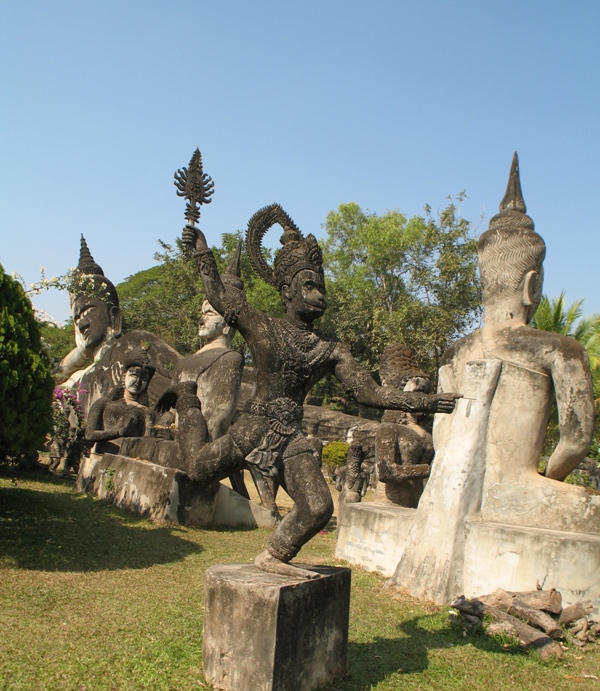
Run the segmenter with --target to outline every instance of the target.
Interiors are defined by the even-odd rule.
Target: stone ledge
[[[554,588],[561,592],[564,607],[589,598],[594,604],[596,616],[600,611],[600,536],[596,535],[517,526],[501,523],[467,520],[466,525],[466,536],[464,574],[464,593],[467,598],[491,592],[497,588],[513,591],[533,590],[538,582],[545,589]]]
[[[416,510],[404,507],[363,502],[346,504],[340,507],[337,532],[336,556],[369,571],[378,572],[387,577],[391,577],[394,573],[404,547]]]
[[[93,494],[122,508],[155,520],[167,520],[185,525],[204,527],[215,525],[246,527],[273,527],[276,523],[270,512],[248,500],[222,484],[202,485],[193,481],[180,470],[119,455],[106,453],[101,456],[95,454],[83,459],[75,486],[78,491]]]

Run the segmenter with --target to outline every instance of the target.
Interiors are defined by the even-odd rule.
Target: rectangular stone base
[[[204,673],[206,680],[216,688],[232,691],[312,691],[329,683],[346,669],[351,574],[349,569],[319,566],[303,566],[321,575],[316,580],[299,580],[260,571],[253,564],[213,565],[206,572],[203,654]]]
[[[222,484],[202,485],[191,480],[187,474],[180,470],[115,454],[106,453],[102,455],[93,454],[82,460],[76,484],[77,491],[91,493],[116,505],[120,508],[134,512],[154,520],[167,520],[185,525],[200,527],[223,525],[235,527],[274,527],[275,521],[270,512]]]
[[[561,592],[563,607],[589,598],[594,604],[594,614],[600,614],[600,536],[596,535],[508,525],[500,523],[477,521],[466,521],[466,533],[464,579],[464,593],[467,598],[489,593],[499,588],[511,591],[535,590],[537,582],[545,589],[554,588]]]
[[[415,509],[402,507],[363,502],[346,504],[340,510],[337,532],[336,557],[360,566],[368,571],[376,571],[387,577],[391,577],[394,573],[405,546],[406,539],[414,517]]]

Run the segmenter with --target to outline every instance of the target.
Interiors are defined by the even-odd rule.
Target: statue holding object
[[[326,305],[321,251],[314,236],[304,237],[291,218],[277,203],[258,211],[250,220],[246,238],[247,251],[253,267],[259,275],[279,290],[286,316],[280,319],[258,311],[249,305],[242,290],[223,284],[213,255],[202,232],[188,221],[183,233],[183,241],[196,260],[203,282],[206,298],[230,325],[238,329],[248,344],[256,371],[256,386],[241,415],[225,435],[205,445],[202,435],[202,415],[198,398],[184,391],[176,403],[179,419],[179,443],[185,459],[188,474],[195,480],[209,482],[223,478],[243,467],[253,467],[268,476],[274,476],[296,504],[278,525],[266,550],[256,557],[255,563],[259,569],[293,577],[314,578],[314,573],[288,564],[304,544],[327,524],[333,512],[331,495],[310,442],[302,432],[303,400],[313,385],[327,374],[334,374],[357,401],[366,405],[410,411],[452,412],[459,394],[408,393],[383,388],[357,363],[344,345],[315,331],[312,323],[324,314]],[[282,246],[273,268],[266,263],[261,252],[262,237],[276,223],[283,227]],[[201,168],[193,158],[189,170],[179,172],[176,185],[189,199],[188,210],[200,201],[194,199],[193,179],[206,180]]]

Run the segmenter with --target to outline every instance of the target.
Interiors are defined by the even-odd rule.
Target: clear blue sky
[[[547,244],[545,292],[553,297],[566,289],[568,302],[585,297],[585,312],[600,312],[598,284],[600,159],[600,4],[597,0],[409,1],[279,1],[123,0],[0,0],[1,119],[0,180],[0,261],[8,272],[19,272],[28,283],[37,280],[42,265],[49,276],[62,274],[77,263],[80,233],[84,232],[93,255],[114,283],[152,264],[158,238],[170,242],[182,231],[184,204],[173,188],[173,171],[187,164],[196,146],[202,150],[206,172],[216,181],[213,202],[203,210],[201,223],[210,243],[219,244],[221,232],[240,230],[258,208],[278,200],[304,231],[320,235],[328,211],[349,200],[377,213],[396,208],[408,215],[420,214],[425,203],[441,208],[447,196],[467,190],[461,213],[484,230],[503,196],[513,151],[519,151],[523,190],[529,213]],[[60,321],[68,316],[68,296],[56,291],[34,301]]]

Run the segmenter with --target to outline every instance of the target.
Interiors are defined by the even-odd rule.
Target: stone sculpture
[[[423,491],[423,479],[429,476],[431,463],[434,453],[431,433],[421,423],[422,414],[402,411],[386,410],[382,418],[382,423],[376,434],[376,460],[379,480],[375,496],[374,502],[416,508]],[[394,344],[385,349],[380,362],[380,377],[383,385],[396,387],[407,392],[412,391],[429,393],[431,386],[429,376],[419,368],[410,349],[399,344]]]
[[[169,385],[174,367],[180,356],[177,352],[158,337],[147,331],[133,330],[122,335],[122,315],[115,286],[104,274],[103,270],[94,260],[82,234],[79,262],[75,272],[72,290],[70,294],[71,308],[75,329],[76,346],[60,363],[56,377],[63,387],[76,391],[86,417],[93,402],[122,382],[123,362],[129,351],[142,347],[150,353],[156,370],[148,392],[150,405],[154,404]]]
[[[260,569],[292,577],[315,578],[315,573],[287,564],[306,542],[328,523],[333,511],[331,496],[310,443],[302,432],[303,401],[310,388],[326,374],[334,374],[354,397],[363,404],[387,408],[449,412],[454,409],[456,394],[432,395],[398,392],[381,388],[356,362],[347,348],[335,340],[324,337],[314,330],[313,322],[324,314],[326,306],[321,251],[314,236],[304,237],[286,212],[277,204],[261,209],[250,220],[246,238],[246,245],[251,264],[258,274],[279,290],[286,316],[280,319],[257,311],[248,304],[242,291],[223,284],[213,255],[202,232],[193,225],[199,217],[197,206],[206,196],[206,188],[213,183],[202,171],[200,160],[198,165],[179,171],[176,177],[180,193],[188,199],[183,240],[195,258],[202,278],[206,297],[229,324],[239,330],[248,344],[256,370],[256,387],[243,412],[227,434],[204,446],[198,432],[201,413],[198,401],[186,394],[178,399],[179,441],[186,460],[188,475],[207,483],[227,476],[248,464],[268,476],[274,476],[296,504],[278,525],[265,551],[254,562]],[[260,252],[263,235],[276,223],[283,227],[282,246],[272,269]]]
[[[475,595],[500,587],[516,591],[534,587],[536,579],[560,590],[567,599],[585,596],[600,602],[597,574],[600,564],[600,492],[560,482],[583,460],[592,439],[594,419],[593,395],[587,354],[575,339],[528,327],[541,297],[545,243],[537,233],[523,201],[517,157],[515,153],[505,196],[487,231],[479,239],[479,262],[485,310],[485,326],[451,346],[444,355],[440,376],[440,390],[459,390],[465,395],[452,416],[437,418],[434,428],[436,455],[430,480],[421,499],[407,543],[393,579],[395,583],[408,587],[413,594],[445,602],[460,594]],[[555,399],[559,411],[560,441],[548,461],[545,478],[537,472],[551,406]]]
[[[137,349],[127,353],[123,362],[124,371],[121,384],[116,386],[106,395],[95,401],[91,407],[88,417],[85,434],[86,441],[96,443],[96,453],[118,453],[118,446],[107,442],[121,438],[150,436],[154,422],[154,415],[148,405],[147,389],[155,370],[146,351]]]

